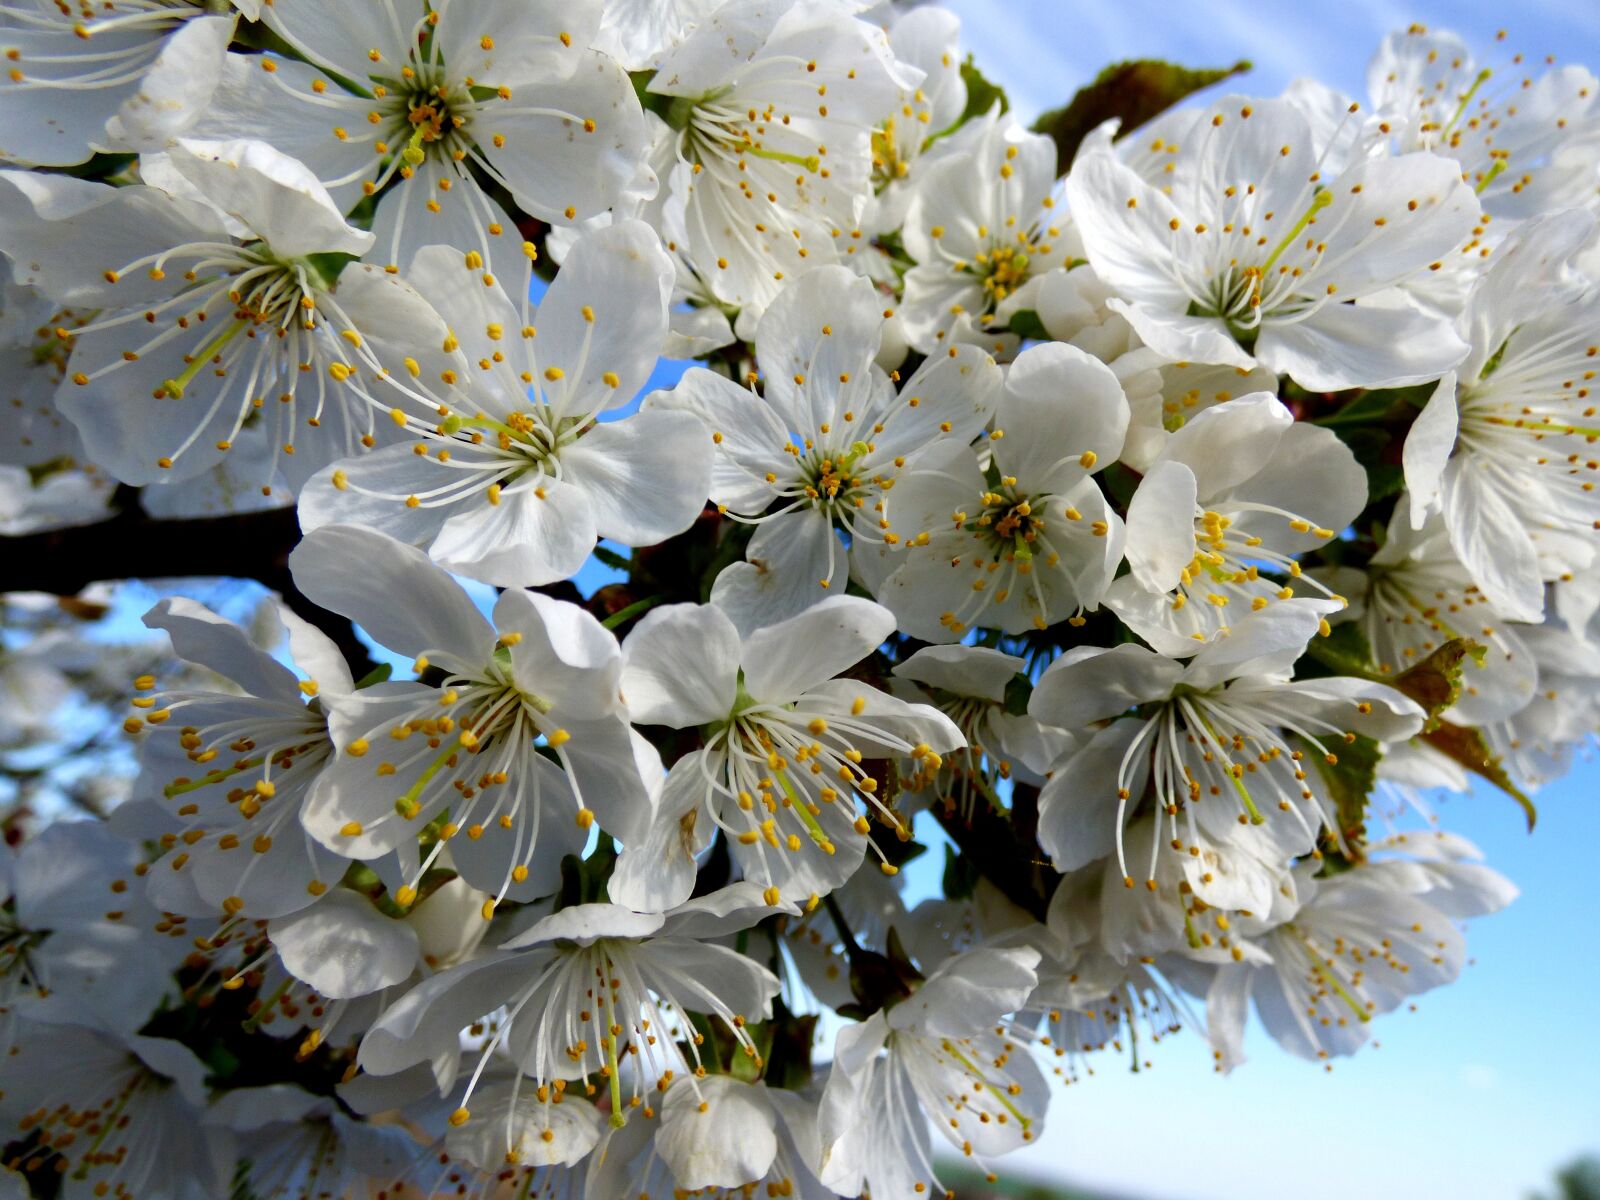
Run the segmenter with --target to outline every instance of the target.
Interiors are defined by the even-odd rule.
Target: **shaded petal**
[[[1409,503],[1410,526],[1421,530],[1430,509],[1436,507],[1443,475],[1456,443],[1459,426],[1456,372],[1445,373],[1407,434],[1402,458]]]
[[[744,1083],[727,1076],[711,1076],[694,1088],[682,1087],[669,1091],[663,1105],[654,1147],[672,1171],[680,1189],[735,1188],[765,1178],[777,1155],[776,1116],[762,1085]]]
[[[895,631],[894,614],[872,601],[850,596],[831,596],[793,618],[750,634],[744,641],[743,662],[747,690],[755,700],[782,704],[820,683],[831,679],[870,654]]]
[[[697,866],[695,856],[709,845],[714,826],[707,805],[701,752],[695,752],[681,758],[670,770],[644,839],[624,846],[606,888],[613,902],[644,913],[664,912],[687,902],[694,888]]]
[[[1126,554],[1133,578],[1149,592],[1164,594],[1174,590],[1197,553],[1194,520],[1197,504],[1198,485],[1194,473],[1181,461],[1159,460],[1144,476],[1129,503],[1126,525]]]
[[[359,623],[381,644],[398,653],[415,657],[429,651],[447,651],[472,664],[487,658],[494,644],[494,631],[459,584],[420,551],[382,533],[348,525],[332,525],[308,533],[290,555],[289,565],[297,586],[313,602]]]
[[[1183,666],[1148,649],[1130,643],[1107,649],[1077,646],[1052,663],[1039,680],[1028,703],[1030,716],[1070,731],[1123,713],[1133,707],[1168,696],[1183,676]]]
[[[241,627],[219,616],[198,602],[181,596],[163,598],[144,615],[143,622],[148,628],[164,630],[171,639],[175,652],[184,660],[204,666],[237,683],[251,695],[299,706],[303,701],[297,678],[272,656],[256,646]]]
[[[540,303],[536,319],[538,337],[528,343],[538,358],[542,374],[556,368],[565,373],[559,384],[545,384],[546,395],[558,412],[575,415],[626,404],[646,382],[668,331],[668,304],[676,273],[655,232],[641,221],[626,220],[582,235],[568,252],[557,276]]]
[[[1262,364],[1313,391],[1333,391],[1357,387],[1380,388],[1407,386],[1434,380],[1462,360],[1469,348],[1445,318],[1414,310],[1350,304],[1328,304],[1311,316],[1288,324],[1266,319],[1255,350]]]
[[[513,486],[502,493],[499,504],[478,506],[457,513],[444,523],[430,548],[434,559],[451,570],[502,587],[537,586],[572,577],[587,559],[596,542],[594,520],[586,492],[569,483],[545,481],[542,498],[531,485]]]
[[[1074,871],[1113,854],[1119,834],[1119,786],[1125,786],[1133,797],[1143,793],[1149,760],[1148,754],[1140,754],[1130,763],[1127,775],[1121,773],[1133,740],[1145,726],[1138,721],[1118,721],[1098,733],[1079,750],[1053,768],[1040,794],[1038,838],[1058,872]],[[1135,804],[1124,805],[1120,826],[1126,826]]]
[[[373,234],[349,226],[327,190],[305,165],[265,143],[253,141],[215,142],[184,138],[167,150],[172,165],[221,211],[243,223],[279,256],[296,258],[318,253],[341,253],[360,258],[373,244]]]
[[[841,587],[847,575],[848,557],[827,516],[810,506],[764,520],[746,548],[746,561],[725,567],[713,582],[710,600],[725,612],[745,636],[760,628],[793,619],[822,600],[838,596],[827,589],[837,580]]]
[[[1005,435],[993,444],[994,459],[1004,474],[1016,476],[1025,491],[1063,494],[1088,471],[1110,465],[1121,451],[1130,417],[1127,399],[1117,378],[1103,362],[1072,346],[1052,342],[1030,347],[1019,356],[1006,373],[1005,392],[995,415],[996,429]]]
[[[1508,619],[1538,623],[1542,620],[1544,608],[1542,574],[1534,546],[1509,497],[1501,493],[1502,483],[1481,462],[1459,457],[1451,462],[1442,478],[1441,492],[1445,521],[1452,545],[1461,561],[1495,609]]]
[[[598,425],[561,453],[567,481],[587,495],[599,535],[630,547],[653,545],[688,529],[702,510],[710,490],[712,447],[702,423],[687,413],[654,410]]]
[[[268,933],[289,972],[329,999],[345,999],[366,995],[406,980],[418,964],[417,936],[405,922],[382,915],[363,894],[336,887],[322,901],[292,916],[270,921]]]
[[[613,634],[583,607],[534,592],[510,589],[500,596],[492,613],[497,630],[521,634],[510,649],[514,676],[521,686],[552,704],[552,719],[596,720],[620,713],[618,689],[622,666],[621,650]]]
[[[633,722],[682,728],[707,724],[727,717],[734,704],[740,660],[740,644],[737,631],[725,613],[717,606],[680,604],[653,609],[640,620],[625,642],[621,687]]]

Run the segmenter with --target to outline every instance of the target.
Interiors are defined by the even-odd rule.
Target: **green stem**
[[[613,631],[626,622],[642,614],[667,599],[665,595],[658,594],[634,602],[605,618],[601,623],[607,629]]]

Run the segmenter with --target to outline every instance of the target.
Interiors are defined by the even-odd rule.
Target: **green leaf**
[[[1329,763],[1325,755],[1307,744],[1306,757],[1314,763],[1325,784],[1329,797],[1334,803],[1339,827],[1347,841],[1358,842],[1365,840],[1365,815],[1367,802],[1376,784],[1378,764],[1382,756],[1382,749],[1374,739],[1357,734],[1353,742],[1337,743],[1337,749],[1331,752],[1335,762]]]
[[[1004,696],[1004,709],[1007,714],[1015,716],[1026,715],[1033,688],[1033,681],[1026,675],[1019,672],[1006,685]]]
[[[364,689],[389,680],[392,674],[392,663],[385,662],[377,665],[357,682],[355,686],[357,690]]]
[[[941,884],[945,899],[959,901],[970,899],[981,876],[971,860],[960,854],[950,844],[944,846],[945,862]]]
[[[1398,495],[1404,490],[1405,480],[1403,467],[1397,464],[1381,463],[1368,467],[1369,503],[1376,503]]]
[[[1050,335],[1043,325],[1037,311],[1030,309],[1022,309],[1013,313],[1009,322],[1009,331],[1020,337],[1036,340],[1050,340]]]
[[[607,629],[613,631],[623,624],[643,614],[665,600],[666,596],[656,595],[638,600],[611,614],[602,620],[601,624]]]
[[[1529,832],[1533,830],[1538,816],[1532,801],[1515,783],[1506,771],[1500,758],[1494,754],[1479,729],[1459,726],[1447,721],[1439,721],[1434,728],[1421,734],[1423,741],[1469,770],[1492,783],[1514,799],[1523,810]]]
[[[801,1089],[812,1078],[811,1055],[816,1035],[815,1029],[818,1018],[815,1014],[799,1016],[790,1012],[779,997],[774,1003],[774,1018],[768,1025],[772,1032],[765,1055],[764,1077],[770,1085],[793,1090]]]
[[[970,53],[960,67],[961,78],[967,89],[967,105],[960,119],[949,128],[934,136],[939,136],[951,132],[973,118],[985,114],[998,102],[1002,114],[1010,110],[1009,100],[1002,88],[988,80],[976,66]]]
[[[1057,147],[1059,172],[1065,173],[1084,137],[1106,120],[1117,117],[1121,122],[1119,136],[1125,136],[1193,93],[1251,69],[1250,62],[1242,60],[1227,68],[1191,69],[1158,60],[1146,59],[1122,62],[1106,67],[1092,83],[1080,89],[1066,106],[1042,114],[1032,128],[1051,137]]]
[[[1347,621],[1332,626],[1328,636],[1313,638],[1307,649],[1307,654],[1334,674],[1354,675],[1366,678],[1377,678],[1372,663],[1372,653],[1369,641],[1358,622]]]
[[[1365,423],[1385,424],[1396,405],[1403,402],[1396,390],[1379,390],[1364,391],[1333,412],[1314,418],[1314,423],[1327,427]]]
[[[632,564],[630,559],[616,553],[603,546],[596,545],[592,552],[593,557],[603,564],[616,570],[628,571]]]
[[[771,1022],[761,1022],[746,1025],[745,1029],[755,1048],[754,1056],[731,1038],[725,1053],[726,1072],[732,1077],[746,1083],[755,1083],[761,1078],[772,1047],[775,1031]],[[726,1030],[721,1022],[710,1022],[717,1030]]]
[[[608,901],[607,884],[617,857],[614,840],[602,831],[592,852],[586,859],[574,854],[564,855],[560,865],[562,883],[559,895],[558,909],[582,904],[603,903]]]

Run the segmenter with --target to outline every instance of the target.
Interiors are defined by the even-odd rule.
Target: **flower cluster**
[[[71,697],[109,665],[138,675],[114,722],[138,752],[127,796],[101,788],[97,821],[58,822],[0,845],[0,1176],[6,1195],[240,1197],[948,1196],[941,1160],[992,1161],[1043,1137],[1052,1081],[1187,1026],[1225,1072],[1239,1063],[1250,1013],[1289,1054],[1320,1062],[1357,1051],[1378,1018],[1461,973],[1464,922],[1516,894],[1420,797],[1486,780],[1526,805],[1600,726],[1600,227],[1600,81],[1580,67],[1479,66],[1455,36],[1414,27],[1383,41],[1361,100],[1303,80],[1278,97],[1163,95],[1119,107],[1114,77],[1031,130],[964,55],[949,12],[832,0],[112,0],[0,3],[0,303],[8,398],[0,449],[0,534],[65,537],[84,528],[172,543],[142,575],[253,575],[276,591],[239,622],[167,584],[142,620],[172,647],[118,657],[51,622],[94,620],[122,600],[8,601],[0,627],[0,756],[64,741],[106,695]]]

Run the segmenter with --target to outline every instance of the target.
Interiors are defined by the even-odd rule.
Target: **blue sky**
[[[1154,1071],[1135,1075],[1109,1058],[1098,1075],[1058,1096],[1042,1144],[1004,1162],[1007,1170],[1094,1185],[1127,1197],[1194,1200],[1521,1198],[1548,1181],[1555,1166],[1583,1150],[1600,1150],[1600,1032],[1589,1006],[1600,985],[1600,939],[1583,914],[1594,897],[1594,848],[1600,845],[1600,763],[1587,762],[1539,796],[1540,826],[1530,837],[1514,804],[1488,788],[1440,807],[1446,826],[1473,839],[1524,894],[1509,910],[1473,924],[1468,937],[1474,962],[1455,986],[1421,997],[1417,1012],[1394,1014],[1375,1027],[1381,1045],[1337,1064],[1331,1073],[1283,1054],[1259,1029],[1252,1031],[1251,1061],[1226,1078],[1214,1075],[1201,1039],[1185,1033],[1156,1049]],[[1508,50],[1600,66],[1600,13],[1591,0],[1531,0],[1515,7],[1464,0],[1395,4],[1377,0],[1341,0],[1339,5],[1235,0],[1176,3],[1148,0],[1069,4],[1034,0],[944,0],[963,17],[963,39],[986,74],[1004,85],[1024,118],[1063,102],[1108,61],[1156,56],[1200,67],[1254,61],[1238,90],[1270,95],[1305,73],[1361,97],[1370,52],[1386,31],[1416,22],[1454,29],[1480,48],[1506,27]]]

